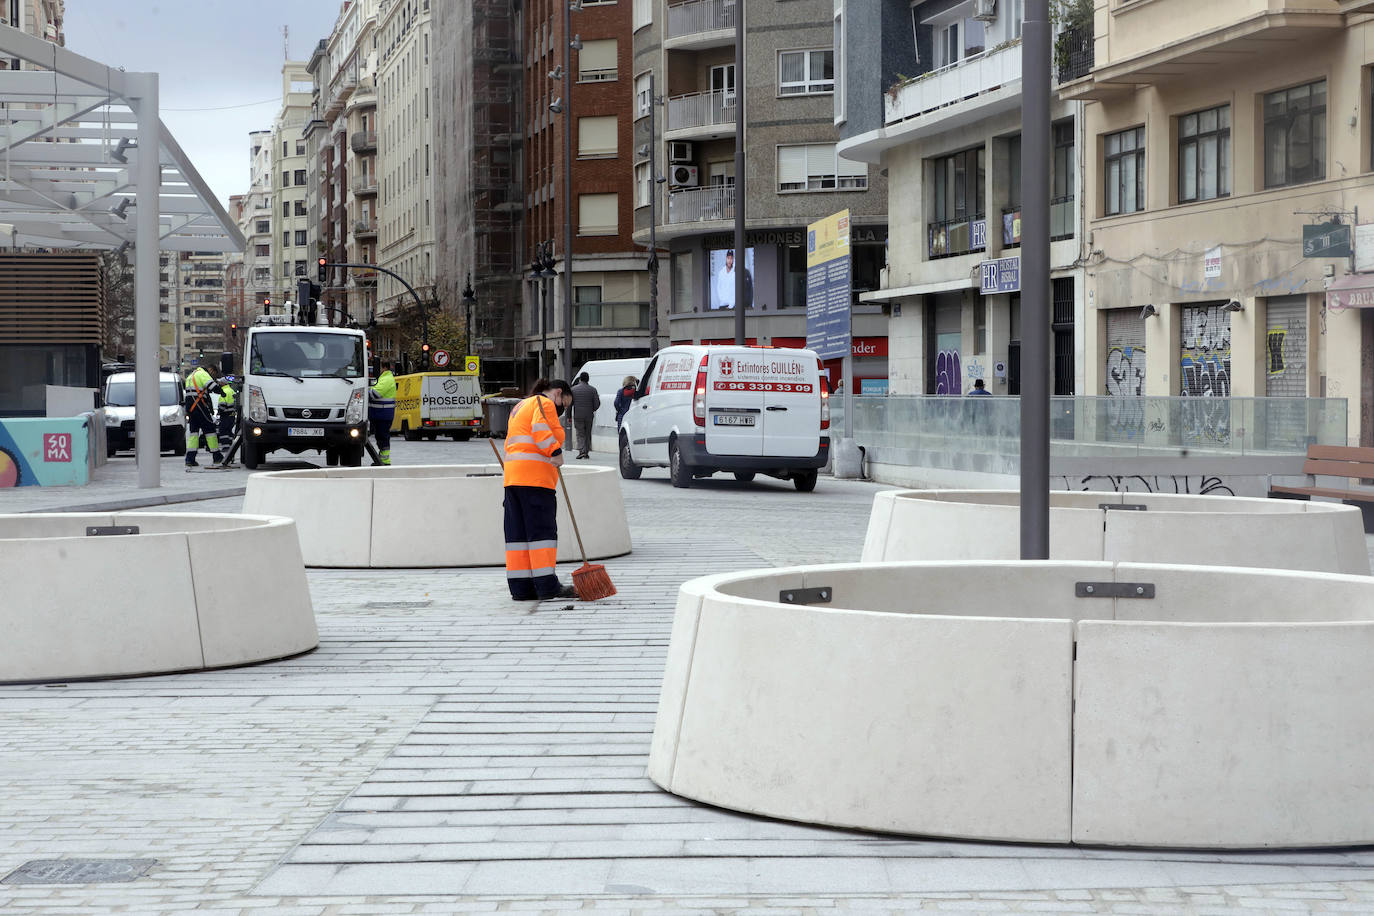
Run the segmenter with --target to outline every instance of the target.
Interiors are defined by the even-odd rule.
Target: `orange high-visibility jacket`
[[[552,459],[553,454],[562,448],[565,434],[552,401],[541,395],[528,398],[519,403],[511,413],[504,445],[505,455],[504,485],[556,488],[558,477],[557,468]]]

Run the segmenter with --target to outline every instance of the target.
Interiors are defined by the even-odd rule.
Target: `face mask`
[[[564,413],[566,408],[566,404],[559,404],[556,408],[557,415],[561,417]]]

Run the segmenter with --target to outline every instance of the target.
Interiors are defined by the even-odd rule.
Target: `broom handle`
[[[494,438],[489,438],[488,441],[497,459],[499,464],[504,471],[504,461],[502,456],[495,443]]]
[[[580,530],[575,516],[568,492],[566,487],[566,483],[562,474],[561,467],[556,466],[561,487],[570,517],[572,521],[581,556],[582,556],[584,566],[588,565],[588,561],[580,534]]]

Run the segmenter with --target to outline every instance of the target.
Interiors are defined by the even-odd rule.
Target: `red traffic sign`
[[[448,351],[444,350],[436,350],[432,356],[433,364],[437,367],[441,368],[445,367],[449,364],[450,358]]]

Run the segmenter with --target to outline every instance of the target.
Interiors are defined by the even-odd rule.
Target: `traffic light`
[[[429,368],[430,345],[426,342],[421,344],[422,362],[423,368]]]
[[[271,314],[271,300],[270,296],[264,298],[263,306],[264,314]]]
[[[232,334],[237,335],[239,328],[237,322],[232,322],[230,328]]]
[[[326,280],[326,269],[327,259],[321,256],[318,260],[318,281],[322,286]]]

